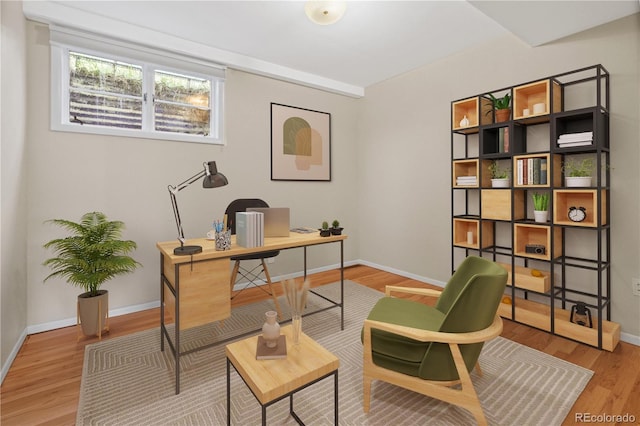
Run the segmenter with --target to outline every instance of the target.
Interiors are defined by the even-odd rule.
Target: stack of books
[[[593,141],[593,134],[592,130],[587,132],[569,133],[560,135],[557,142],[559,148],[582,146],[592,145]]]
[[[264,213],[260,212],[236,212],[236,241],[238,245],[247,248],[259,247],[264,245]]]
[[[477,177],[475,176],[458,176],[456,179],[456,185],[459,186],[477,186]]]
[[[518,159],[516,162],[516,181],[517,185],[547,185],[547,158],[527,158],[525,159]]]

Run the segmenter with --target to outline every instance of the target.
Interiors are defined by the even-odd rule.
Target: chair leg
[[[478,361],[475,366],[475,369],[479,377],[482,377],[483,375],[482,369],[481,369],[479,361]]]
[[[371,389],[372,379],[369,377],[363,375],[363,409],[364,413],[368,413],[370,409],[370,405]]]
[[[240,266],[240,261],[236,260],[231,274],[230,283],[230,289],[232,293],[236,282],[238,273]]]
[[[279,303],[277,297],[277,296],[273,288],[271,279],[266,263],[264,259],[261,259],[262,265],[265,275],[269,288],[269,290],[272,296],[276,310],[278,314],[278,318],[282,321],[282,314]]]

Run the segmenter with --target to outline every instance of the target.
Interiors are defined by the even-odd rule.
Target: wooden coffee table
[[[291,400],[289,410],[293,418],[300,424],[304,424],[293,409],[293,396],[296,392],[330,376],[334,375],[334,423],[338,425],[338,377],[339,359],[308,336],[302,332],[298,346],[292,344],[292,329],[290,325],[281,328],[281,333],[287,336],[287,357],[283,359],[265,360],[256,360],[257,335],[226,345],[227,373],[227,425],[231,424],[230,400],[231,394],[230,378],[232,365],[261,405],[262,411],[262,425],[266,425],[266,408],[271,405],[287,397]]]

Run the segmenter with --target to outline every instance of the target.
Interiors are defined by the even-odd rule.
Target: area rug
[[[173,358],[168,350],[160,351],[160,328],[86,346],[77,421],[81,425],[226,425],[226,367],[223,344],[181,357],[181,394],[175,395]],[[360,331],[364,319],[373,305],[384,294],[346,280],[344,289],[345,329],[340,331],[340,310],[336,308],[303,318],[303,331],[339,357],[339,424],[344,425],[405,425],[426,424],[449,425],[474,424],[474,419],[466,410],[375,380],[372,387],[371,411],[366,415],[362,409],[362,346],[360,342]],[[493,425],[560,425],[594,372],[503,338],[498,337],[485,345],[480,360],[483,376],[471,375],[489,423]],[[222,325],[216,324],[191,330],[182,337],[186,348],[260,327],[263,321],[264,312],[273,308],[270,300],[234,309],[231,317]],[[295,395],[295,411],[307,425],[328,425],[333,423],[333,380],[327,379],[305,389]],[[244,383],[232,368],[232,425],[260,425],[261,413],[259,405]],[[267,408],[267,422],[272,425],[295,425],[295,421],[288,413],[288,399]],[[339,283],[320,287],[317,291],[329,297],[339,299]],[[309,296],[309,310],[325,307],[327,302],[316,296]],[[280,304],[286,312],[286,302]]]

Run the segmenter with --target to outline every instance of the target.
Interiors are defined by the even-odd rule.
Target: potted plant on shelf
[[[511,97],[509,92],[506,95],[500,98],[496,98],[493,94],[489,94],[495,113],[495,123],[501,122],[508,121],[510,117],[511,111],[510,105]]]
[[[587,187],[591,186],[591,182],[594,165],[592,158],[585,158],[581,160],[578,160],[571,158],[564,161],[563,168],[565,179],[565,187]]]
[[[501,168],[497,160],[493,160],[488,168],[491,175],[491,181],[492,187],[497,188],[505,188],[510,186],[510,168]]]
[[[83,215],[79,223],[62,219],[55,219],[48,221],[69,231],[72,235],[62,238],[54,239],[43,245],[45,249],[52,248],[57,256],[46,260],[43,264],[54,271],[43,280],[46,281],[54,277],[64,277],[70,285],[80,287],[84,292],[77,297],[78,319],[84,335],[90,336],[95,335],[101,336],[103,330],[108,330],[107,316],[108,312],[108,291],[100,289],[101,285],[118,275],[133,272],[140,264],[127,255],[138,247],[134,241],[119,239],[125,224],[120,221],[108,221],[105,215],[99,212],[91,212]]]
[[[331,231],[329,228],[328,222],[327,221],[323,221],[321,227],[322,228],[319,228],[321,238],[322,237],[328,237],[331,235]]]
[[[548,209],[549,193],[536,193],[538,192],[532,194],[532,196],[534,207],[534,221],[540,223],[546,223],[548,219]]]
[[[340,227],[340,223],[336,218],[332,223],[331,234],[336,235],[341,235],[341,233],[344,228]]]

